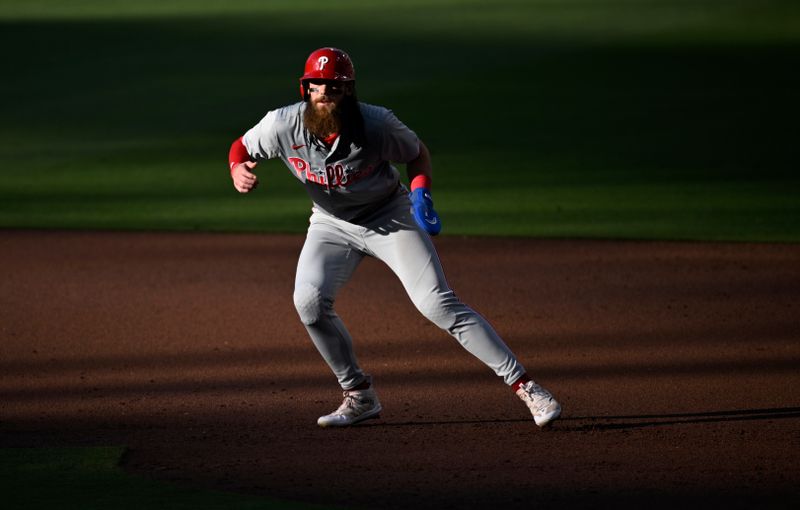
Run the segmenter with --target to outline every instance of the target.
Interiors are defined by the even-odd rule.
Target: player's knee
[[[307,325],[311,325],[319,321],[324,312],[324,301],[321,293],[319,289],[313,285],[305,283],[297,286],[294,292],[294,303],[297,311],[303,324]]]
[[[451,291],[442,294],[434,293],[429,294],[422,299],[414,303],[422,315],[442,329],[449,330],[456,323],[457,312],[456,307],[461,304]]]

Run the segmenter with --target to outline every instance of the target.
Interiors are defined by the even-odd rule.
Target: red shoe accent
[[[521,386],[532,380],[531,379],[526,372],[511,385],[512,389],[516,392],[519,388]]]
[[[366,379],[361,383],[357,386],[351,389],[351,391],[354,390],[364,390],[368,389],[372,386],[371,385],[368,379]]]

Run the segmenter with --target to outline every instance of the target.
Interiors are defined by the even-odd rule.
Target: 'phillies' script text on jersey
[[[352,184],[371,175],[374,169],[372,165],[361,171],[355,171],[347,167],[347,172],[344,166],[338,163],[334,165],[327,165],[324,173],[312,171],[311,167],[307,161],[297,157],[287,157],[288,160],[294,168],[300,178],[304,178],[307,183],[309,182],[332,187],[340,187]]]

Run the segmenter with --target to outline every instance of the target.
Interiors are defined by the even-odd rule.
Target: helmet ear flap
[[[301,79],[300,81],[300,85],[299,89],[301,97],[304,101],[307,101],[308,99],[307,87],[305,81]]]

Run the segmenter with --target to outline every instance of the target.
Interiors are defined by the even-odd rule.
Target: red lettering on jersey
[[[303,177],[304,174],[307,174],[310,168],[308,162],[307,162],[301,158],[293,157],[289,157],[288,160],[293,166],[299,177]]]
[[[331,186],[337,187],[341,187],[345,185],[345,177],[344,168],[340,163],[335,165],[328,165],[326,168],[326,172],[328,180]]]
[[[338,186],[344,186],[345,182],[345,178],[344,167],[341,165],[337,164],[335,167],[336,181]]]
[[[304,178],[308,182],[324,185],[328,182],[333,182],[331,171],[326,169],[328,174],[328,180],[325,175],[319,175],[314,172],[308,162],[301,158],[295,157],[288,157],[287,159],[291,164],[299,177]],[[333,170],[333,175],[335,175],[335,170]]]
[[[367,177],[373,173],[374,169],[374,165],[370,165],[362,171],[352,174],[348,178],[348,184],[351,184],[361,180]]]
[[[348,173],[342,164],[326,165],[324,173],[317,174],[313,171],[309,163],[301,158],[293,157],[289,157],[288,160],[296,172],[298,177],[305,178],[305,181],[321,185],[328,185],[331,187],[345,187],[357,182],[371,175],[375,169],[374,165],[370,165],[360,171]]]

